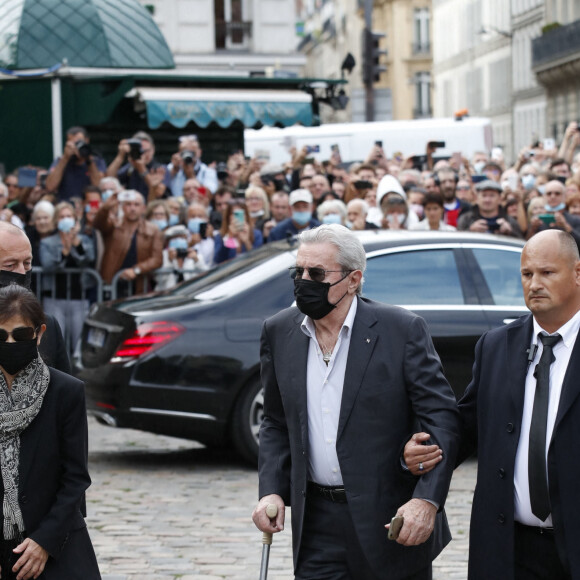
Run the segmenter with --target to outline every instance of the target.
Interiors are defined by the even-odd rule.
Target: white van
[[[245,154],[252,157],[256,156],[277,164],[289,161],[288,147],[295,145],[298,149],[307,146],[314,150],[310,155],[320,161],[331,159],[331,147],[337,144],[343,162],[362,161],[366,158],[375,142],[380,141],[387,156],[392,157],[395,152],[402,152],[403,156],[424,155],[427,142],[434,141],[445,141],[445,147],[437,149],[435,157],[449,157],[455,152],[460,152],[469,159],[477,150],[490,154],[493,144],[491,120],[484,118],[474,118],[466,117],[461,120],[446,118],[400,121],[390,121],[359,123],[326,124],[318,127],[305,127],[297,125],[285,128],[264,127],[258,130],[246,129],[244,133],[245,145]]]

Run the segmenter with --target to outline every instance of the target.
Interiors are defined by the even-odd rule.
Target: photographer
[[[169,184],[169,175],[164,166],[154,159],[155,149],[153,139],[148,133],[141,131],[133,135],[132,139],[124,139],[120,141],[117,155],[107,169],[107,176],[116,177],[125,189],[138,191],[147,199],[149,195],[149,191],[152,186],[156,186],[159,182],[158,177],[162,176],[161,180],[168,188]]]
[[[196,178],[203,186],[208,188],[213,195],[218,187],[218,177],[215,170],[201,161],[202,151],[197,135],[188,135],[179,138],[179,143],[178,152],[172,155],[171,162],[167,167],[170,178],[170,187],[173,195],[178,197],[182,196],[184,185],[187,179]]]
[[[460,216],[457,223],[457,230],[468,230],[472,232],[498,234],[520,238],[524,238],[517,221],[507,215],[506,211],[501,205],[502,188],[497,182],[488,179],[480,183],[476,187],[476,193],[477,203],[471,209]]]
[[[104,160],[93,152],[90,146],[90,139],[86,130],[82,127],[70,127],[66,134],[66,142],[62,156],[53,161],[46,179],[46,190],[57,193],[58,201],[69,201],[73,197],[81,195],[87,185],[93,185],[98,186],[106,171],[106,165]]]

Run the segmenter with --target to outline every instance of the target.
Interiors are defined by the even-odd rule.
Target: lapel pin
[[[370,343],[370,338],[367,338],[366,341],[368,343]]]

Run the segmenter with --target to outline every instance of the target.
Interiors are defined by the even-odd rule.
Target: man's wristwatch
[[[142,271],[140,270],[142,269],[137,266],[135,267],[133,267],[133,272],[134,272],[136,276],[138,276],[140,275]]]

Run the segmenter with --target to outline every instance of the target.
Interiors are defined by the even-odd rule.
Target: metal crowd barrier
[[[95,302],[102,302],[109,299],[114,300],[121,297],[130,297],[135,295],[135,283],[137,279],[143,280],[143,290],[140,294],[156,290],[156,280],[160,275],[199,274],[199,270],[177,269],[171,267],[158,269],[148,274],[139,276],[135,281],[125,281],[120,278],[121,271],[117,272],[110,284],[105,284],[97,270],[89,268],[68,268],[46,271],[41,267],[32,267],[32,288],[40,300],[47,297],[51,298],[72,299],[73,281],[73,275],[80,275],[81,291],[83,298]],[[55,275],[66,276],[66,291],[65,296],[57,296],[57,280]],[[94,283],[88,283],[87,278],[93,279]],[[124,288],[122,293],[119,287],[120,283]]]

